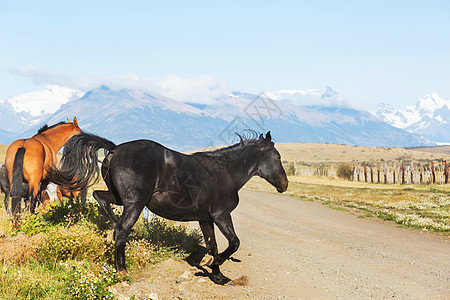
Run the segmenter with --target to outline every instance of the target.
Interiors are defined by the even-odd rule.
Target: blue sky
[[[0,99],[26,92],[39,90],[49,84],[58,84],[86,90],[102,83],[148,88],[160,91],[169,85],[179,98],[212,97],[228,90],[237,90],[255,93],[289,89],[323,89],[328,85],[349,101],[372,111],[381,102],[393,104],[397,107],[412,105],[427,93],[436,92],[445,99],[450,99],[450,1],[260,1],[120,1],[0,1]]]

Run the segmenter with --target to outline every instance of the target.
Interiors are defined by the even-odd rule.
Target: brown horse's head
[[[58,151],[69,139],[75,135],[82,133],[82,131],[78,125],[77,119],[75,117],[72,122],[68,118],[66,122],[61,122],[57,124],[50,126],[50,127],[46,125],[40,129],[35,137],[39,138],[39,135],[46,136],[50,140],[54,140],[53,146],[55,147],[54,151]]]
[[[73,129],[76,131],[78,132],[76,133],[81,133],[82,131],[78,125],[77,119],[75,116],[72,122],[68,119],[67,120],[67,124],[71,124],[73,125]]]
[[[77,119],[75,116],[72,122],[68,119],[66,124],[73,125],[71,126],[67,126],[66,128],[67,136],[68,136],[67,140],[71,138],[73,136],[82,133],[82,131],[78,125]]]

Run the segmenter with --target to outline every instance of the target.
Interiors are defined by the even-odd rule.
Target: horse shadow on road
[[[195,267],[200,271],[198,272],[197,272],[193,275],[200,277],[208,277],[211,281],[212,279],[213,273],[204,267],[208,267],[208,264],[209,263],[212,263],[212,257],[208,260],[206,247],[202,246],[198,246],[192,254],[185,259],[185,260],[190,266]],[[242,261],[240,260],[229,256],[228,260],[234,262],[239,263]],[[234,285],[232,280],[230,278],[228,284]],[[206,261],[208,262],[206,265],[205,262]]]

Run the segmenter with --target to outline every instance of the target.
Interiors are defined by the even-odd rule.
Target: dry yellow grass
[[[443,192],[450,193],[450,185],[441,185],[437,184],[431,185],[411,185],[389,184],[383,184],[351,181],[340,179],[336,179],[328,177],[315,177],[293,176],[288,176],[289,182],[296,182],[306,184],[326,186],[342,187],[351,188],[369,189],[380,190],[403,190],[408,189],[414,187],[414,189],[420,191],[420,190],[427,191],[431,189],[438,190]]]
[[[291,162],[295,160],[306,164],[335,163],[347,162],[348,163],[356,163],[369,162],[373,163],[392,162],[400,163],[406,161],[431,161],[450,160],[450,153],[444,151],[446,148],[435,147],[441,149],[445,152],[437,153],[427,152],[420,149],[416,150],[401,148],[379,147],[367,147],[331,144],[315,143],[277,143],[276,147],[279,151],[284,161]]]
[[[7,149],[9,145],[0,145],[0,164],[3,163],[4,163]]]

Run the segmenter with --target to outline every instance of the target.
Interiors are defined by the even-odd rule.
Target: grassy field
[[[398,223],[402,226],[437,232],[450,236],[450,185],[396,185],[374,184],[341,180],[332,180],[327,178],[299,177],[290,176],[289,188],[285,194],[303,201],[319,201],[331,208],[350,212],[361,218],[369,218],[376,217]],[[255,177],[244,188],[273,193],[277,193],[275,189],[263,179]]]
[[[421,148],[408,149],[402,148],[378,147],[366,147],[342,145],[317,143],[277,143],[276,147],[279,151],[284,161],[291,162],[295,160],[307,164],[336,164],[341,162],[360,164],[364,162],[369,163],[393,162],[397,163],[413,161],[417,162],[421,161],[425,162],[446,160],[450,160],[450,153],[447,147]],[[435,149],[434,152],[430,149]]]

